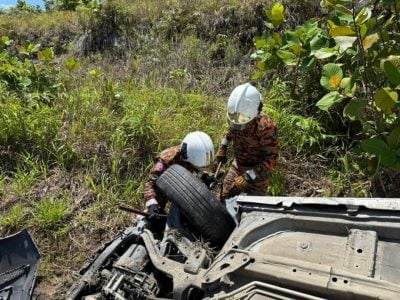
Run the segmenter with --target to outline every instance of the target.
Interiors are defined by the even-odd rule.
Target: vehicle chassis
[[[82,269],[80,279],[73,285],[68,294],[68,299],[117,299],[121,300],[134,299],[338,299],[396,299],[400,293],[400,199],[320,198],[239,196],[226,202],[226,206],[238,225],[223,246],[217,253],[201,240],[191,238],[169,230],[159,239],[146,229],[142,220],[134,227],[129,227],[118,237],[102,249],[94,260]],[[100,291],[89,293],[90,288],[99,285],[99,277],[107,278]],[[170,278],[165,287],[160,286],[160,278]],[[150,266],[155,274],[143,271]],[[117,251],[124,254],[115,257]],[[127,280],[132,284],[126,287]]]

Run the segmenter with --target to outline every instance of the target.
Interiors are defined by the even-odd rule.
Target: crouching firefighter
[[[168,201],[157,187],[156,182],[160,175],[164,173],[169,167],[175,164],[179,164],[192,172],[199,172],[210,166],[214,158],[214,146],[210,137],[205,133],[197,130],[186,135],[181,144],[163,150],[158,156],[154,165],[149,173],[144,186],[144,194],[143,198],[148,216],[146,217],[148,228],[154,232],[162,232],[165,227],[165,218],[159,217],[163,212]],[[167,222],[167,227],[180,227],[179,212],[176,206],[172,205],[169,211]]]
[[[231,144],[234,159],[232,164],[224,179],[223,183],[222,200],[229,198],[244,192],[250,195],[257,195],[261,196],[266,195],[267,187],[270,183],[271,177],[271,171],[278,161],[279,145],[279,141],[277,133],[277,129],[271,118],[262,112],[263,104],[261,100],[261,95],[257,89],[249,83],[238,86],[233,90],[229,97],[227,105],[227,118],[229,127],[227,132],[222,140],[216,155],[216,161],[225,164],[227,161],[228,148]]]

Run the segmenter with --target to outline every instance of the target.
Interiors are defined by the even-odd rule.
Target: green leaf
[[[275,32],[274,34],[273,32],[273,38],[276,42],[277,43],[280,45],[282,45],[282,38],[279,34]]]
[[[317,58],[309,56],[311,57],[308,57],[302,60],[302,62],[301,67],[306,70],[308,71],[310,69],[314,66],[316,62],[316,59]]]
[[[10,40],[8,36],[3,36],[1,37],[1,41],[4,45],[8,46],[12,44],[13,42],[13,40]]]
[[[375,100],[376,106],[386,113],[391,113],[398,100],[398,95],[396,91],[394,91],[390,88],[386,87],[386,88],[379,89],[375,95]]]
[[[267,16],[274,26],[278,26],[284,22],[284,14],[285,8],[282,3],[277,3],[271,8],[273,9],[269,10],[266,12]]]
[[[398,68],[400,68],[400,56],[392,55],[391,55],[386,58],[381,59],[380,63],[380,67],[383,72],[384,70],[384,64],[386,61],[390,61],[392,63]]]
[[[41,45],[42,44],[29,44],[27,48],[30,54],[37,52],[40,49]]]
[[[290,48],[297,57],[298,57],[304,52],[306,51],[299,45],[291,45]]]
[[[18,50],[19,54],[24,55],[25,55],[29,56],[29,52],[24,46],[20,46],[19,48],[18,46]]]
[[[296,32],[292,31],[286,31],[284,35],[284,39],[287,45],[288,43],[289,47],[291,45],[300,45],[302,44],[300,39]]]
[[[350,97],[354,96],[355,92],[356,86],[355,87],[354,77],[345,77],[347,78],[343,78],[340,84],[340,88],[344,89],[345,95]]]
[[[252,80],[257,80],[261,78],[265,73],[264,71],[259,71],[255,72],[252,76]]]
[[[372,14],[372,9],[369,7],[365,7],[361,9],[361,10],[356,17],[355,20],[356,25],[360,26],[361,25],[365,23],[365,22],[371,18]]]
[[[331,92],[322,97],[316,104],[317,107],[322,110],[327,111],[334,105],[341,102],[343,99],[343,97],[336,91],[332,92]]]
[[[370,154],[375,155],[379,159],[381,164],[386,167],[390,167],[396,164],[397,157],[396,159],[396,153],[389,148],[389,147],[384,141],[377,137],[374,137],[374,138],[362,141],[361,144],[362,149],[366,152]]]
[[[387,139],[389,147],[392,149],[396,150],[400,149],[400,127],[397,127],[392,130]]]
[[[360,28],[360,34],[362,38],[364,38],[368,31],[368,27],[369,28],[366,24],[363,24]]]
[[[102,71],[100,69],[96,68],[97,69],[94,69],[90,71],[89,70],[89,74],[95,78],[98,78],[103,75]]]
[[[355,36],[356,34],[352,28],[347,26],[337,26],[332,28],[331,28],[329,32],[332,37],[341,36]]]
[[[324,87],[329,90],[333,90],[337,89],[340,85],[341,81],[343,77],[343,72],[339,65],[333,63],[329,63],[325,65],[324,64],[322,71],[322,76],[320,82],[320,84]]]
[[[346,77],[342,79],[340,83],[340,87],[344,89],[350,85],[351,83],[351,79],[350,77]]]
[[[20,80],[19,84],[23,87],[25,88],[31,85],[32,82],[31,79],[27,78],[22,78],[24,79]]]
[[[384,70],[386,75],[391,83],[395,85],[399,85],[400,83],[400,74],[399,70],[391,61],[387,60],[384,63]]]
[[[336,8],[339,5],[345,4],[351,2],[351,0],[321,0],[320,5],[323,7],[327,8],[331,10]]]
[[[349,172],[350,169],[349,158],[347,154],[347,153],[343,156],[342,161],[344,166],[345,172]]]
[[[319,34],[318,34],[312,38],[310,42],[311,55],[322,49],[322,47],[326,45],[326,38],[323,36]]]
[[[349,9],[343,5],[339,4],[335,5],[335,8],[337,11],[347,15],[352,16],[352,10]]]
[[[367,50],[373,46],[380,38],[378,34],[376,33],[369,35],[363,39],[362,43],[363,45],[364,50]]]
[[[265,62],[261,61],[257,61],[256,64],[257,67],[259,71],[265,72],[266,70],[266,66]]]
[[[255,37],[254,40],[256,49],[259,49],[265,47],[266,43],[265,39],[261,37]]]
[[[331,48],[322,48],[314,53],[314,56],[318,59],[323,59],[331,57],[335,55],[338,55],[338,49],[335,47]]]
[[[346,105],[343,111],[343,116],[347,117],[351,120],[361,120],[368,102],[367,100],[363,99],[353,99]]]
[[[76,61],[76,60],[72,58],[68,58],[65,63],[65,66],[69,72],[70,72],[80,67],[80,63]]]
[[[358,37],[344,36],[336,36],[338,37],[334,37],[334,39],[336,43],[339,47],[339,52],[342,53],[347,50],[347,49],[352,47],[354,42],[357,38]]]
[[[54,53],[52,48],[47,48],[43,50],[38,52],[38,59],[41,61],[45,62],[49,62],[53,60],[54,58]]]
[[[289,51],[282,50],[278,50],[277,53],[278,57],[287,65],[296,65],[297,63],[298,58],[297,57],[295,54]]]

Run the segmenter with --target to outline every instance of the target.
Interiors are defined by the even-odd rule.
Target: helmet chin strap
[[[263,102],[260,102],[258,109],[258,113],[261,113],[263,108]]]
[[[184,160],[188,158],[187,151],[187,143],[182,143],[181,148],[181,156],[183,160],[184,158]]]

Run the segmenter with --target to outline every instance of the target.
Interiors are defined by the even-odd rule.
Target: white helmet
[[[183,160],[189,162],[194,166],[198,168],[202,168],[206,167],[210,165],[214,158],[214,146],[212,141],[210,137],[205,133],[200,131],[195,131],[197,132],[192,132],[186,135],[182,142],[181,147],[181,153]]]
[[[232,92],[228,100],[227,111],[227,115],[229,126],[232,128],[241,130],[258,115],[261,102],[261,95],[257,89],[249,83],[245,83],[236,87]]]

